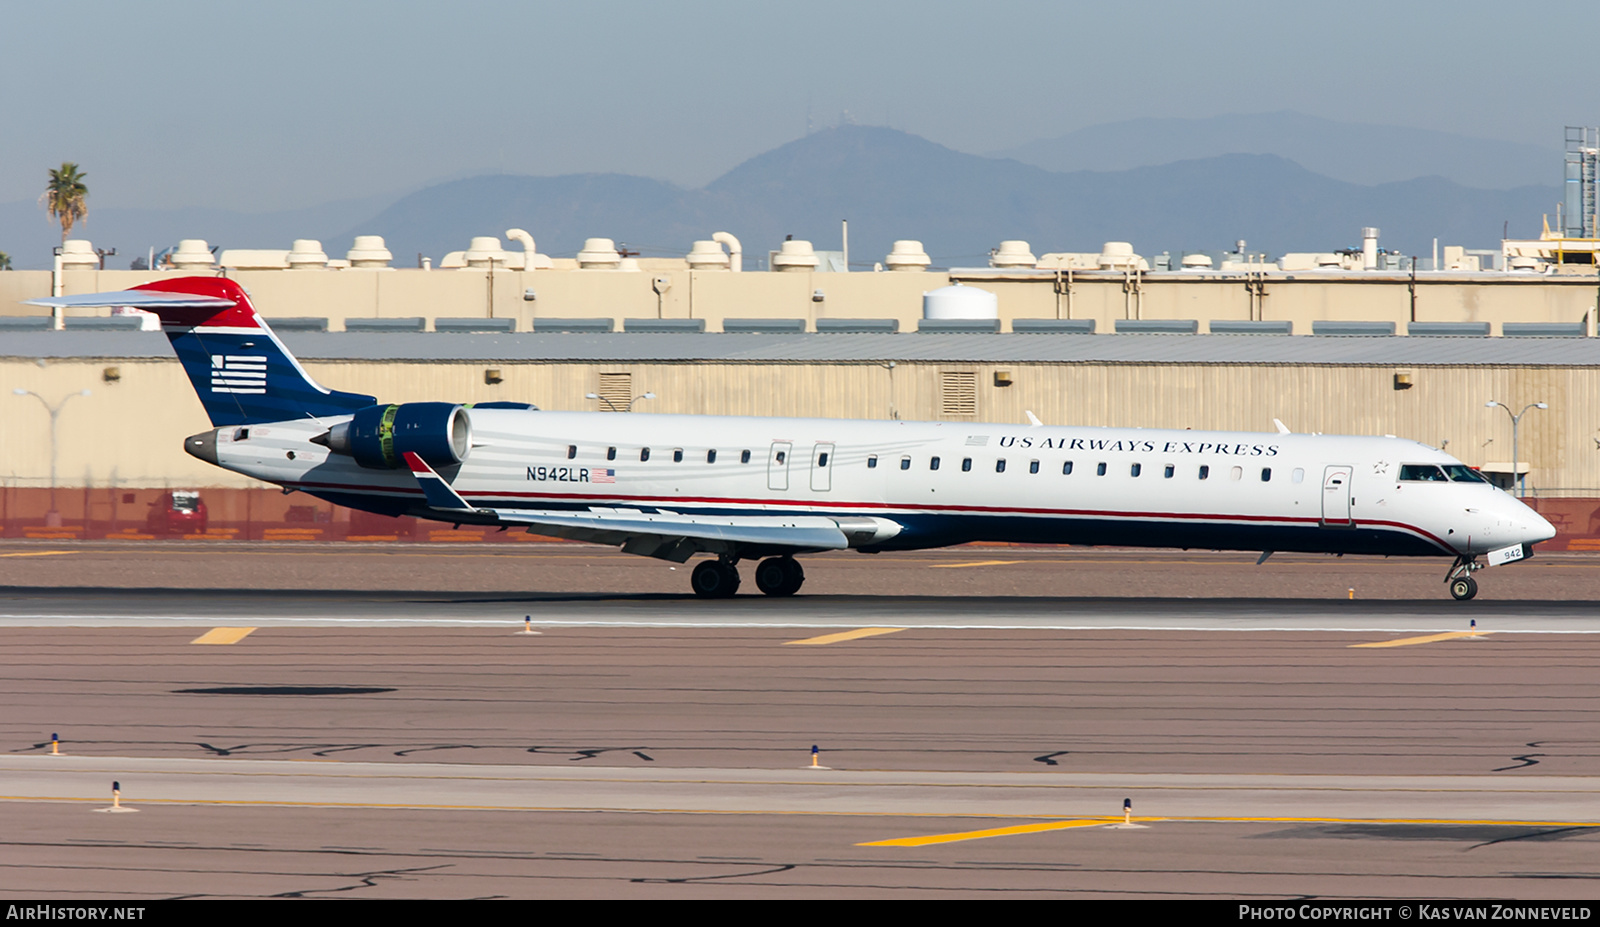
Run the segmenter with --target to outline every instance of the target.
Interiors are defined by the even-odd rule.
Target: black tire
[[[791,557],[780,558],[785,571],[786,577],[782,595],[793,595],[798,592],[805,580],[804,571],[798,561]]]
[[[793,594],[785,591],[789,581],[789,571],[785,569],[784,561],[789,558],[772,557],[762,561],[757,565],[754,576],[758,589],[764,594],[770,596],[780,596]]]
[[[735,595],[740,584],[740,578],[736,568],[717,560],[708,560],[700,563],[691,574],[691,586],[696,595],[703,598],[727,598]]]
[[[804,582],[804,572],[799,563],[791,557],[769,557],[757,566],[755,577],[758,588],[766,595],[776,597],[793,596]]]
[[[1478,586],[1474,578],[1467,576],[1454,579],[1450,584],[1450,593],[1454,599],[1461,601],[1472,600],[1478,592]]]

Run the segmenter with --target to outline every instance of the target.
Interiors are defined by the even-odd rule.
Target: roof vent
[[[919,272],[925,270],[931,262],[920,240],[895,240],[891,251],[886,257],[884,263],[890,271]]]
[[[1101,269],[1123,270],[1132,269],[1143,269],[1143,261],[1134,251],[1130,242],[1105,242],[1102,251],[1097,260],[1097,266]]]
[[[694,242],[686,258],[690,269],[707,271],[728,270],[730,265],[729,257],[718,242],[711,240],[699,240]]]
[[[93,249],[92,244],[89,240],[75,239],[70,239],[63,242],[60,255],[62,270],[97,269],[99,265],[99,258]]]
[[[170,254],[169,260],[173,269],[180,271],[199,271],[211,268],[215,262],[207,242],[199,239],[186,239],[179,242],[177,249]]]
[[[1188,254],[1183,256],[1181,263],[1182,270],[1207,270],[1212,268],[1213,262],[1211,258],[1205,254]]]
[[[1028,242],[1021,240],[1007,240],[1000,243],[999,247],[990,258],[990,266],[994,268],[1032,268],[1037,266],[1037,260],[1032,253]]]
[[[819,260],[810,241],[802,240],[786,240],[779,251],[774,253],[771,258],[772,270],[787,272],[814,270],[819,265]]]
[[[506,255],[502,248],[500,238],[492,236],[476,236],[471,239],[468,249],[463,256],[466,266],[470,268],[489,269],[496,267],[504,268],[506,264]]]
[[[585,241],[584,247],[576,256],[580,269],[593,270],[618,270],[622,259],[615,246],[614,240],[607,238],[590,238]]]
[[[383,237],[371,235],[355,236],[353,246],[346,254],[352,268],[380,269],[387,267],[392,258],[392,254],[386,247]]]
[[[325,269],[328,263],[328,257],[322,249],[320,240],[295,240],[287,256],[289,270],[318,270]]]

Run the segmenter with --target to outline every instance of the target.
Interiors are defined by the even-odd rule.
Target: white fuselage
[[[1554,536],[1550,523],[1506,493],[1484,482],[1411,482],[1398,479],[1402,464],[1460,465],[1454,457],[1419,443],[1397,438],[1020,425],[555,412],[473,408],[471,450],[464,464],[440,472],[465,500],[484,507],[582,510],[616,508],[708,514],[808,513],[833,517],[874,516],[893,520],[904,528],[877,549],[928,547],[978,540],[1332,552],[1470,556]],[[234,441],[235,428],[217,429],[217,463],[228,469],[360,508],[428,516],[415,480],[406,470],[373,470],[309,441],[338,419],[251,425],[247,439]]]

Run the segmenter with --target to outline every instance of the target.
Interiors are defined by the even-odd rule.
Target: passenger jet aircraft
[[[1407,439],[1316,435],[998,424],[549,412],[524,403],[378,402],[371,396],[326,389],[313,381],[253,308],[243,288],[224,277],[182,277],[117,292],[29,301],[59,307],[130,306],[156,313],[214,426],[185,440],[185,451],[211,464],[356,509],[463,524],[489,525],[619,546],[624,551],[679,563],[709,553],[690,575],[694,593],[705,598],[731,597],[740,586],[739,561],[756,559],[755,583],[767,596],[793,595],[805,578],[796,556],[828,550],[909,550],[985,541],[1247,550],[1310,552],[1452,557],[1446,581],[1456,600],[1475,596],[1477,570],[1530,557],[1532,544],[1555,536],[1549,522],[1447,453]]]

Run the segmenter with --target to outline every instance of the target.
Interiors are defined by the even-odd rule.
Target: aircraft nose
[[[1530,507],[1519,501],[1515,501],[1513,510],[1507,512],[1507,520],[1512,526],[1517,541],[1529,544],[1552,539],[1558,532],[1550,522]]]

